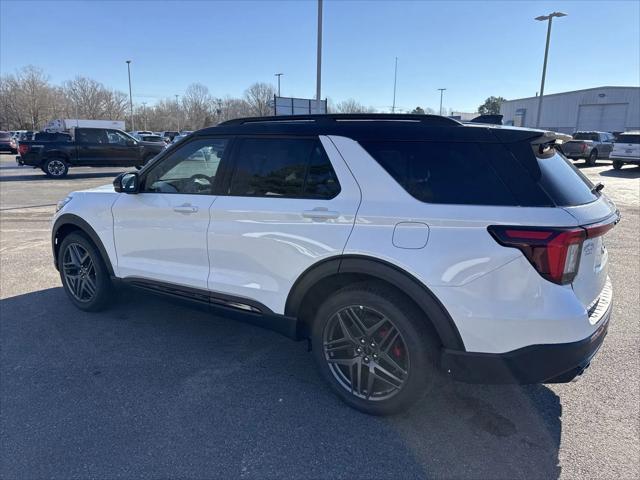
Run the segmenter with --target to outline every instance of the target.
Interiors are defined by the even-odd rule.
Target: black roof
[[[217,126],[198,130],[194,135],[248,135],[301,136],[336,135],[352,138],[357,141],[368,140],[418,140],[445,141],[506,142],[535,138],[544,133],[539,130],[535,130],[479,124],[465,124],[450,118],[436,115],[390,114],[328,114],[326,115],[304,115],[240,118],[221,123]]]

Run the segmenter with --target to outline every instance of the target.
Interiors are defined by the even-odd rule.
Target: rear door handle
[[[178,213],[187,214],[195,213],[198,211],[198,207],[189,204],[185,204],[183,205],[177,206],[173,208],[174,211]]]
[[[335,211],[329,211],[328,209],[321,207],[311,210],[307,210],[302,212],[302,216],[305,218],[309,218],[315,220],[323,220],[336,219],[340,216],[339,212]]]

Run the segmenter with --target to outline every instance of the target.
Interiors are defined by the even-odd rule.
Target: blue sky
[[[351,98],[385,111],[392,103],[394,57],[399,56],[397,105],[402,108],[421,106],[439,107],[439,87],[446,87],[444,105],[455,110],[472,111],[490,94],[514,98],[534,95],[539,88],[547,23],[534,21],[534,17],[560,9],[570,16],[554,20],[546,86],[547,93],[606,85],[640,85],[640,1],[579,2],[508,1],[324,1],[323,96],[338,101]],[[42,67],[56,84],[79,75],[92,77],[110,87],[128,91],[125,59],[132,59],[133,101],[153,103],[157,99],[182,93],[191,82],[204,83],[215,96],[239,96],[253,81],[275,82],[274,72],[282,72],[282,95],[312,97],[315,93],[316,1],[145,1],[37,2],[0,0],[0,71],[3,75],[29,64]]]

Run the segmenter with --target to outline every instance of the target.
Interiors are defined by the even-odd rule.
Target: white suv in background
[[[617,135],[610,157],[613,162],[613,167],[617,170],[621,169],[624,164],[633,164],[640,165],[640,131],[629,131]]]
[[[345,402],[370,414],[387,414],[402,410],[420,398],[441,372],[467,382],[510,383],[566,382],[581,374],[603,343],[613,302],[604,235],[620,218],[612,202],[554,149],[554,134],[536,130],[463,123],[437,116],[364,114],[240,119],[202,130],[164,151],[140,171],[121,174],[110,186],[73,193],[59,204],[52,231],[54,259],[69,299],[80,309],[91,311],[108,306],[116,282],[206,304],[216,310],[241,312],[240,318],[297,339],[309,339],[320,373]]]

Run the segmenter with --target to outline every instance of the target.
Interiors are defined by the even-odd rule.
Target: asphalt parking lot
[[[444,478],[640,478],[640,168],[627,166],[616,172],[608,161],[581,170],[593,180],[605,183],[605,191],[619,206],[624,220],[608,236],[615,304],[608,339],[585,375],[573,384],[521,386],[478,386],[450,382],[407,413],[386,419],[366,416],[342,404],[319,377],[304,342],[297,343],[267,331],[141,293],[122,292],[119,300],[110,310],[92,315],[78,311],[67,300],[51,260],[49,222],[55,203],[70,191],[109,183],[119,170],[76,168],[65,180],[49,180],[38,170],[16,166],[12,155],[0,156],[0,387],[1,479],[142,478],[332,478],[365,479]]]

